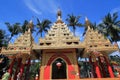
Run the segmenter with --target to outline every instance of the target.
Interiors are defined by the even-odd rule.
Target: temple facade
[[[22,77],[23,75],[25,66],[29,72],[30,64],[30,60],[39,57],[41,58],[41,65],[39,73],[39,78],[38,80],[60,79],[72,79],[74,80],[81,79],[81,65],[78,66],[78,59],[79,57],[86,58],[86,64],[90,64],[91,66],[92,67],[88,70],[89,76],[85,78],[108,78],[106,77],[114,78],[114,76],[113,71],[108,59],[108,55],[112,52],[118,50],[118,46],[114,45],[112,45],[108,39],[104,38],[104,36],[96,30],[94,30],[91,28],[90,27],[89,21],[87,18],[85,19],[86,23],[86,27],[88,27],[87,31],[86,32],[84,41],[80,41],[79,37],[74,36],[72,32],[69,29],[67,25],[62,20],[62,14],[60,10],[57,13],[57,19],[55,23],[54,22],[49,31],[48,32],[45,36],[44,38],[40,38],[39,41],[39,43],[35,43],[31,33],[31,29],[33,25],[32,20],[29,24],[29,30],[27,31],[23,34],[12,44],[10,43],[7,48],[4,48],[3,46],[1,53],[8,56],[12,60],[8,72],[9,70],[10,75],[12,75],[12,69],[16,59],[17,59],[17,63],[18,63],[14,77],[14,80],[16,80],[17,75],[19,72]],[[109,75],[104,75],[107,74]]]

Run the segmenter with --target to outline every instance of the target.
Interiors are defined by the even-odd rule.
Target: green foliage
[[[31,79],[32,77],[35,78],[36,74],[39,74],[39,71],[41,63],[39,62],[35,63],[33,63],[30,67],[30,73]]]
[[[73,29],[74,36],[75,34],[76,26],[79,27],[83,25],[79,22],[80,16],[76,16],[72,14],[70,14],[72,15],[68,14],[68,18],[65,20],[68,22],[68,26],[72,27]]]
[[[29,23],[26,19],[21,27],[21,33],[26,33],[24,32],[29,30],[27,29],[29,29],[27,25],[29,24]]]
[[[11,36],[8,41],[9,42],[14,35],[18,35],[20,32],[20,23],[16,23],[12,25],[8,22],[5,23],[7,27],[9,32],[10,32]]]
[[[103,18],[102,23],[99,24],[99,28],[100,32],[104,34],[105,36],[109,38],[111,42],[114,42],[115,40],[115,42],[120,40],[120,20],[118,20],[118,13],[114,13],[112,14],[109,13]]]
[[[20,29],[21,33],[23,33],[24,34],[27,30],[28,32],[29,27],[29,23],[26,19],[20,28],[22,29]],[[33,24],[33,28],[31,30],[32,34],[35,30],[34,28],[35,28]]]
[[[1,78],[5,70],[7,70],[9,64],[9,60],[7,56],[0,54],[0,60],[3,59],[1,63],[0,61],[0,78]]]
[[[0,47],[5,46],[7,46],[7,41],[8,37],[5,32],[6,31],[4,31],[0,29]]]
[[[116,55],[114,56],[110,56],[110,60],[116,62],[120,67],[120,56]]]
[[[51,21],[47,19],[44,19],[44,20],[40,22],[40,21],[37,17],[37,28],[38,30],[36,34],[37,36],[40,32],[42,38],[42,33],[45,32],[47,32],[50,27]]]

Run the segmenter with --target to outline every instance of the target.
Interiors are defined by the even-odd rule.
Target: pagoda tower
[[[79,79],[79,70],[77,62],[76,52],[76,48],[80,47],[80,43],[82,42],[79,41],[79,37],[77,37],[73,36],[73,35],[72,31],[71,33],[67,26],[62,20],[61,15],[62,17],[62,14],[60,10],[58,10],[57,15],[57,21],[52,25],[50,30],[49,30],[47,35],[45,35],[45,38],[40,38],[39,43],[39,45],[33,48],[36,50],[37,49],[41,49],[42,61],[41,67],[40,70],[40,80],[45,79],[43,80],[52,79]],[[82,43],[81,46],[82,48]]]
[[[10,77],[9,80],[13,80],[11,78],[12,76],[14,80],[17,80],[17,76],[20,72],[21,79],[24,72],[24,68],[26,68],[24,67],[29,68],[31,60],[30,62],[31,57],[32,59],[35,58],[35,55],[31,54],[33,53],[32,49],[34,42],[34,40],[31,33],[31,28],[33,27],[33,23],[31,20],[27,26],[29,28],[28,31],[27,31],[23,34],[22,34],[16,39],[14,43],[9,43],[7,48],[3,47],[1,53],[4,55],[8,56],[11,61],[8,71],[10,73]],[[13,74],[13,67],[15,64],[16,62],[17,66],[15,71]]]

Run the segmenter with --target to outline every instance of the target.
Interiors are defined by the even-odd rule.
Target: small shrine
[[[17,75],[19,72],[21,76],[23,76],[24,70],[24,68],[27,68],[28,72],[29,71],[31,59],[36,59],[37,56],[41,57],[41,64],[39,73],[38,77],[40,78],[36,80],[41,80],[60,79],[65,79],[72,80],[70,79],[76,80],[81,79],[80,75],[82,74],[80,73],[81,69],[79,65],[78,67],[78,57],[87,58],[86,63],[88,63],[92,66],[91,67],[88,71],[89,75],[90,76],[86,78],[114,78],[113,70],[112,69],[110,64],[108,60],[108,55],[112,52],[118,50],[118,46],[114,45],[112,45],[108,39],[104,38],[104,36],[96,30],[93,30],[90,26],[89,20],[87,18],[85,19],[86,25],[88,28],[86,32],[84,41],[80,41],[80,38],[73,35],[73,34],[68,27],[64,22],[62,19],[62,12],[59,10],[58,9],[57,15],[57,19],[55,23],[54,22],[47,34],[45,34],[45,37],[39,39],[39,43],[35,43],[31,33],[31,29],[33,25],[32,21],[31,20],[28,26],[29,26],[29,30],[27,31],[23,34],[12,44],[10,43],[7,48],[2,48],[2,49],[1,53],[8,56],[12,61],[9,68],[8,72],[12,75],[12,69],[16,59],[17,59],[17,66],[16,71],[14,76],[14,80],[16,80]],[[107,73],[110,75],[105,75]]]

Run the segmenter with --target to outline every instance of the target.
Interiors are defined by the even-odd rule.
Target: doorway
[[[52,79],[67,79],[66,70],[66,64],[64,60],[60,58],[56,59],[52,64]]]

